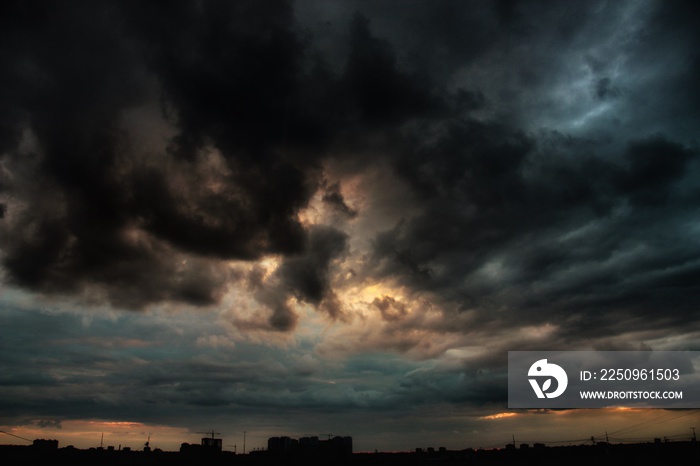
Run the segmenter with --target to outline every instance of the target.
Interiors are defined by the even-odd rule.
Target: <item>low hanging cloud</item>
[[[323,226],[311,228],[308,243],[304,249],[304,253],[296,257],[292,256],[286,258],[277,272],[281,280],[300,300],[316,306],[321,305],[324,301],[333,300],[333,296],[330,281],[330,269],[331,262],[339,257],[346,250],[347,234],[330,227]],[[328,312],[333,316],[338,316],[342,311],[336,308],[334,304],[328,304]]]
[[[296,302],[309,304],[322,311],[332,319],[342,319],[344,315],[342,306],[331,286],[334,262],[342,260],[347,251],[347,234],[328,226],[311,226],[307,242],[300,253],[285,257],[273,273],[266,276],[265,271],[256,267],[248,276],[248,289],[260,303],[264,304],[272,311],[266,323],[258,321],[243,323],[242,327],[263,329],[267,328],[277,331],[288,331],[296,325],[298,317],[291,303]]]
[[[61,420],[40,420],[36,422],[37,426],[44,429],[46,428],[61,429],[63,428]]]
[[[405,304],[397,300],[390,296],[384,295],[379,298],[375,298],[372,303],[381,313],[383,320],[390,321],[398,320],[407,315],[408,311]]]
[[[340,190],[340,184],[336,182],[326,187],[325,191],[322,198],[322,201],[330,205],[334,210],[343,214],[350,218],[354,218],[358,216],[358,211],[350,207],[346,202]]]

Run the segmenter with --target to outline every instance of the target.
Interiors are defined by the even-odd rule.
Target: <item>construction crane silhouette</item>
[[[0,434],[1,433],[14,437],[33,443],[33,441],[29,439],[4,431],[0,430]]]
[[[216,432],[212,430],[211,432],[195,432],[197,433],[211,435],[211,439],[214,439],[215,437],[215,435],[221,435],[221,433],[217,432]]]

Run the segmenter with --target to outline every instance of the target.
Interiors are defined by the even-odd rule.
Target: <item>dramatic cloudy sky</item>
[[[247,433],[247,449],[265,446],[268,435],[353,435],[356,450],[499,446],[511,441],[566,441],[620,431],[619,438],[687,435],[700,418],[696,413],[637,410],[532,412],[507,410],[507,350],[659,349],[700,351],[700,34],[697,1],[306,1],[291,3],[272,1],[4,1],[0,11],[0,429],[20,436],[58,438],[62,445],[95,446],[104,432],[106,442],[139,448],[150,433],[153,445],[170,450],[212,428],[221,433],[229,450]]]

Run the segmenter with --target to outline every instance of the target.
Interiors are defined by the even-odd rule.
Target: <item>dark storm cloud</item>
[[[11,174],[3,173],[3,189],[21,202],[3,206],[3,262],[10,283],[45,292],[82,292],[93,287],[118,307],[135,308],[165,299],[200,304],[214,303],[225,289],[227,271],[201,260],[179,257],[177,252],[220,258],[253,259],[269,253],[291,253],[301,251],[307,235],[295,216],[316,189],[317,155],[307,150],[308,158],[285,156],[286,145],[297,150],[306,143],[301,130],[285,140],[286,103],[299,93],[301,43],[291,31],[291,9],[285,4],[264,5],[259,2],[145,2],[140,4],[47,2],[8,2],[3,5],[2,87],[3,97],[2,155]],[[177,130],[169,149],[182,162],[173,172],[165,169],[166,164],[130,144],[129,135],[120,128],[119,119],[125,110],[144,104],[148,100],[150,75],[160,82],[164,105]],[[220,152],[226,167],[214,182],[225,185],[220,192],[208,188],[212,180],[197,174],[197,158],[212,147]],[[19,149],[22,138],[36,140],[31,152]],[[172,176],[185,176],[184,184],[172,185]]]
[[[211,281],[210,271],[181,267],[167,248],[129,237],[129,230],[144,220],[134,203],[141,194],[138,183],[121,172],[129,158],[137,158],[117,123],[122,111],[143,101],[146,95],[141,60],[134,43],[125,34],[122,15],[118,6],[104,1],[81,5],[68,2],[5,2],[2,49],[4,92],[8,93],[10,114],[4,112],[14,136],[4,153],[5,165],[12,174],[12,196],[19,201],[8,208],[3,231],[4,264],[10,282],[28,288],[51,292],[82,292],[96,284],[116,306],[137,308],[149,302],[172,299],[198,304],[212,302],[220,291],[221,280]],[[30,149],[22,150],[17,145],[21,132],[30,140]]]
[[[624,155],[624,160],[627,164],[627,169],[622,172],[617,182],[620,193],[628,197],[635,204],[646,205],[655,204],[659,205],[671,201],[680,201],[675,204],[682,203],[683,199],[673,198],[673,192],[674,184],[685,176],[690,164],[698,155],[697,149],[692,151],[678,143],[670,141],[661,136],[655,136],[644,140],[631,142]],[[690,199],[691,203],[695,199]]]
[[[213,256],[252,259],[267,253],[288,253],[300,250],[304,240],[304,233],[295,216],[317,187],[313,169],[317,168],[318,154],[308,150],[302,131],[289,131],[287,127],[298,122],[290,113],[289,103],[298,100],[302,87],[302,45],[292,30],[292,12],[287,4],[275,2],[179,2],[173,6],[156,3],[139,4],[129,17],[148,51],[148,64],[160,79],[163,95],[178,131],[170,146],[171,153],[185,160],[195,160],[198,152],[212,146],[220,151],[230,172],[224,183],[233,188],[223,196],[217,195],[197,206],[201,214],[185,215],[177,209],[174,197],[165,186],[158,187],[158,173],[143,181],[155,192],[145,192],[141,202],[145,207],[146,229],[184,249]],[[302,157],[287,156],[286,151],[302,150],[307,149]],[[149,210],[149,198],[161,200]],[[212,224],[210,217],[221,221]]]
[[[680,37],[697,42],[697,32],[688,26],[678,32],[669,19],[689,12],[680,5],[651,5],[641,20],[650,24],[620,48],[638,62],[668,46],[681,58],[676,69],[646,67],[659,81],[646,82],[622,75],[614,79],[603,74],[588,81],[582,98],[590,101],[580,112],[604,112],[594,101],[621,102],[616,117],[643,124],[624,126],[618,135],[594,127],[586,134],[585,120],[561,112],[560,116],[573,119],[576,136],[545,129],[539,133],[525,132],[517,123],[566,105],[537,97],[565,70],[567,51],[581,51],[584,61],[595,55],[604,61],[612,59],[605,47],[595,43],[591,30],[609,33],[629,5],[594,9],[582,3],[549,10],[537,25],[525,14],[526,1],[513,8],[521,13],[511,18],[506,37],[519,37],[532,53],[511,58],[516,70],[523,73],[530,67],[539,66],[538,73],[520,81],[520,93],[536,104],[531,110],[513,105],[516,117],[499,121],[468,117],[457,119],[445,114],[403,126],[403,136],[393,140],[392,162],[397,173],[410,184],[415,214],[374,238],[373,276],[396,280],[413,290],[429,291],[465,310],[476,310],[479,317],[468,325],[499,322],[498,326],[556,323],[568,337],[592,337],[597,331],[612,335],[624,333],[633,321],[636,328],[673,328],[698,319],[693,304],[698,290],[692,283],[699,253],[693,238],[693,219],[697,211],[698,148],[692,132],[678,132],[678,128],[697,128],[693,89],[688,91],[689,100],[656,87],[666,76],[679,83],[696,76],[697,50],[686,46]],[[482,104],[471,108],[490,110],[494,95],[486,94]],[[652,109],[644,105],[644,93],[661,105]],[[548,65],[540,60],[547,49],[551,52]],[[678,114],[691,115],[677,126]],[[492,65],[491,72],[497,77],[501,66]],[[545,18],[556,16],[564,20],[556,22]],[[605,64],[595,72],[604,74]]]
[[[630,142],[617,162],[593,155],[564,159],[548,158],[547,151],[556,147],[569,153],[597,147],[583,141],[551,140],[546,144],[504,128],[461,123],[445,132],[431,144],[405,153],[397,160],[399,172],[409,181],[424,204],[420,214],[377,236],[373,247],[378,276],[397,278],[414,290],[428,290],[457,304],[462,310],[478,309],[481,326],[495,318],[503,326],[509,326],[496,311],[518,314],[511,324],[555,322],[579,336],[597,332],[623,333],[628,322],[643,314],[649,320],[635,327],[675,326],[696,319],[695,300],[699,290],[692,282],[700,256],[691,232],[686,229],[698,207],[697,190],[684,187],[697,176],[698,151],[658,135]]]
[[[330,266],[332,261],[340,257],[346,248],[347,234],[330,227],[316,227],[311,229],[308,242],[302,254],[298,256],[291,256],[285,259],[278,272],[281,280],[297,298],[316,306],[323,304],[322,308],[332,317],[340,317],[343,312],[331,288],[330,279]]]
[[[321,301],[328,290],[328,270],[329,262],[340,254],[345,249],[346,235],[330,228],[314,230],[311,234],[307,254],[301,257],[288,259],[284,263],[280,272],[287,282],[300,292],[301,296],[315,304]]]
[[[306,45],[295,31],[291,7],[280,2],[215,2],[131,3],[95,2],[88,6],[65,2],[11,2],[4,5],[2,89],[7,98],[3,110],[3,189],[18,201],[3,208],[4,265],[9,283],[44,292],[87,294],[129,309],[165,300],[182,301],[198,305],[216,302],[226,289],[227,271],[198,258],[251,260],[270,254],[296,255],[315,239],[299,222],[297,214],[322,184],[320,163],[331,140],[360,143],[367,132],[387,129],[442,106],[425,86],[399,71],[390,45],[371,36],[367,20],[358,15],[350,26],[348,58],[339,76],[324,69],[323,61],[306,53]],[[153,77],[158,84],[164,115],[176,131],[166,153],[151,154],[132,144],[131,134],[120,123],[124,112],[153,101]],[[292,285],[303,299],[318,306],[327,292],[327,281],[311,273],[309,281]],[[357,213],[345,203],[338,188],[330,186],[323,199],[350,217]],[[202,173],[213,151],[222,162],[218,168]],[[328,307],[332,315],[339,313],[337,303]]]
[[[630,99],[637,110],[635,125],[641,122],[648,124],[650,120],[656,120],[657,124],[662,122],[672,131],[676,132],[683,137],[696,137],[700,116],[696,110],[700,101],[700,90],[694,84],[700,77],[700,51],[697,46],[700,41],[700,33],[694,25],[692,20],[700,11],[700,7],[697,3],[686,0],[671,2],[657,2],[653,4],[653,15],[646,28],[634,44],[631,56],[634,65],[632,71],[648,69],[658,73],[658,78],[648,87],[640,87]]]
[[[321,29],[314,15],[319,3],[209,2],[76,3],[4,3],[0,78],[3,97],[0,137],[3,161],[3,263],[9,283],[44,292],[77,293],[134,309],[160,301],[182,301],[198,305],[216,303],[236,276],[221,260],[251,260],[278,254],[282,264],[269,284],[253,271],[248,280],[253,295],[271,310],[270,327],[289,331],[296,323],[291,297],[342,317],[342,305],[333,286],[333,264],[345,255],[350,239],[339,229],[301,224],[298,214],[321,189],[323,204],[358,223],[362,215],[342,197],[343,170],[354,173],[386,163],[412,205],[394,205],[405,219],[374,237],[366,268],[355,272],[361,280],[391,279],[412,292],[431,292],[446,308],[477,312],[476,323],[501,322],[499,312],[519,312],[520,323],[555,322],[563,327],[642,314],[650,317],[661,302],[675,306],[674,323],[690,316],[698,253],[690,226],[697,207],[697,91],[698,33],[688,19],[692,6],[682,3],[575,2],[553,6],[542,2],[414,3],[393,15],[383,15],[394,3],[364,2],[334,6],[340,32]],[[134,145],[133,135],[120,123],[124,112],[159,100],[173,137],[155,154]],[[394,324],[403,313],[387,294],[372,302]],[[338,184],[325,181],[324,162],[339,162]],[[675,61],[663,61],[670,49]]]
[[[327,226],[311,226],[309,230],[307,240],[300,252],[286,256],[271,278],[265,279],[263,270],[255,267],[247,276],[248,288],[255,296],[258,301],[266,305],[272,312],[266,324],[257,321],[239,324],[239,328],[267,328],[278,331],[287,331],[293,328],[297,321],[297,315],[289,303],[292,298],[311,305],[321,310],[334,319],[343,318],[342,304],[338,299],[331,285],[333,263],[342,259],[347,250],[348,235],[334,228]]]
[[[599,79],[595,84],[594,92],[597,98],[603,100],[618,97],[621,93],[620,89],[616,87],[611,83],[611,79],[607,77]]]

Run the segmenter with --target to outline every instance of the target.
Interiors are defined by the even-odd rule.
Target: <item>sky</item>
[[[352,435],[355,451],[501,447],[510,441],[578,443],[609,433],[617,440],[688,437],[700,418],[697,412],[635,409],[532,411],[507,409],[507,352],[519,350],[700,350],[700,50],[699,5],[692,1],[259,1],[28,1],[2,1],[0,22],[0,431],[27,438],[52,438],[82,448],[107,444],[141,448],[150,435],[152,446],[177,451],[181,442],[198,443],[203,431],[220,432],[227,450],[255,449],[265,447],[268,436]],[[23,443],[0,433],[0,443]]]

